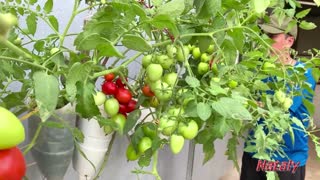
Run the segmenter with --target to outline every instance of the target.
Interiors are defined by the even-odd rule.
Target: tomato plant
[[[270,38],[261,31],[258,25],[261,19],[268,19],[267,11],[275,14],[279,17],[290,16],[293,20],[290,25],[298,24],[300,28],[309,30],[315,28],[314,24],[303,19],[308,14],[308,10],[299,12],[299,2],[295,0],[260,1],[256,0],[229,1],[215,0],[185,0],[151,1],[119,0],[101,1],[91,0],[83,1],[75,0],[71,16],[66,18],[66,26],[61,26],[61,22],[52,11],[55,4],[52,0],[46,0],[44,5],[37,1],[8,0],[1,4],[0,25],[0,105],[11,110],[23,120],[32,115],[39,116],[44,123],[51,115],[55,115],[55,110],[70,103],[75,105],[75,114],[84,119],[96,119],[108,134],[114,131],[129,137],[130,143],[127,153],[128,160],[138,160],[141,167],[149,166],[151,157],[154,161],[151,174],[160,179],[157,168],[158,151],[165,145],[169,146],[174,154],[179,153],[185,140],[194,139],[195,143],[203,145],[204,163],[213,158],[215,150],[213,144],[217,140],[229,136],[226,155],[238,167],[236,152],[238,141],[242,140],[248,127],[255,129],[266,128],[270,130],[267,134],[259,130],[253,143],[259,144],[262,149],[252,145],[247,148],[258,149],[265,159],[270,159],[270,153],[279,150],[281,136],[289,130],[288,125],[293,123],[288,112],[293,96],[302,95],[302,90],[295,86],[310,87],[304,81],[304,67],[298,70],[276,63],[280,56],[270,56],[272,49]],[[318,70],[320,51],[313,48],[310,52],[310,58],[300,58],[312,70],[317,81],[320,74]],[[86,21],[84,28],[78,33],[71,32],[70,26],[79,14],[90,11],[95,14]],[[0,138],[5,137],[0,143],[4,147],[15,145],[23,140],[22,135],[12,141],[6,136],[11,133],[6,129],[0,132]],[[76,128],[71,131],[76,140],[83,141],[83,135]],[[39,33],[38,25],[40,22],[49,28],[48,34]],[[19,92],[13,91],[9,88],[12,83],[23,84]],[[264,83],[264,80],[272,75],[280,77],[279,81]],[[303,102],[312,116],[314,107],[313,103]],[[100,113],[98,106],[103,104],[107,114]],[[146,114],[141,113],[140,105],[151,111]],[[257,120],[262,118],[266,119],[266,124],[258,125]],[[316,141],[316,137],[308,130],[304,131]],[[33,143],[30,143],[25,153],[32,149]],[[147,117],[152,117],[151,122],[146,122]],[[17,19],[27,22],[19,24]],[[66,42],[73,38],[73,44]],[[128,68],[136,62],[135,68]],[[293,91],[287,94],[285,88]],[[266,105],[258,107],[257,102]],[[306,88],[312,94],[312,88]],[[144,173],[138,169],[135,173]],[[273,90],[276,93],[265,93]],[[140,156],[136,151],[144,154]],[[316,143],[318,149],[320,144]]]

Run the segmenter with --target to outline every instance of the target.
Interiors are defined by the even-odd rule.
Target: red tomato
[[[137,101],[134,100],[130,100],[126,108],[127,112],[128,113],[129,113],[135,110],[136,108]]]
[[[25,176],[26,170],[26,165],[24,157],[20,150],[16,147],[15,147],[8,149],[0,150],[0,180],[21,180]]]
[[[127,89],[123,88],[119,88],[115,96],[116,99],[122,104],[128,104],[132,97],[132,96],[131,92]]]
[[[118,89],[115,83],[111,82],[109,82],[105,81],[102,86],[102,92],[106,94],[107,95],[113,95],[117,93],[117,89]]]
[[[111,82],[111,80],[112,82],[115,77],[114,73],[110,73],[105,75],[104,74],[105,81]]]
[[[120,104],[119,113],[123,114],[127,113],[127,106],[123,104]]]
[[[121,78],[117,78],[116,83],[116,85],[120,88],[122,88],[126,86],[122,81]]]
[[[153,97],[155,95],[151,90],[149,85],[145,85],[142,89],[143,94],[148,97]]]

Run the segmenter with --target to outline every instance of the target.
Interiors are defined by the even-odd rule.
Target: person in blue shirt
[[[294,143],[292,140],[288,132],[283,136],[284,144],[283,150],[286,154],[286,157],[277,156],[273,157],[274,168],[269,169],[277,172],[280,180],[305,180],[306,163],[308,158],[308,135],[303,131],[301,131],[297,125],[293,124],[292,127],[295,127],[293,131],[294,133]],[[297,26],[292,27],[288,32],[286,30],[291,19],[287,17],[280,23],[277,17],[271,14],[269,23],[265,23],[259,26],[273,41],[272,47],[274,51],[271,52],[276,52],[279,58],[278,59],[282,64],[295,67],[304,66],[304,64],[296,60],[291,57],[290,50],[294,44],[297,37],[298,30]],[[240,180],[265,180],[266,178],[265,166],[267,161],[260,160],[253,158],[253,153],[244,152],[242,159],[242,165],[241,169]],[[302,91],[302,96],[297,96],[293,97],[293,103],[289,109],[290,115],[300,120],[307,129],[309,123],[308,118],[309,114],[307,109],[302,102],[304,98],[312,102],[313,96],[305,90]],[[314,92],[316,83],[312,75],[311,69],[307,69],[305,73],[307,83],[308,83]]]

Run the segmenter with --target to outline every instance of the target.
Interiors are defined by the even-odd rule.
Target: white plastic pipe
[[[104,128],[100,128],[98,121],[94,119],[77,119],[77,127],[83,132],[84,138],[84,143],[78,143],[80,149],[93,164],[95,167],[95,169],[92,165],[88,160],[83,157],[79,151],[75,148],[73,156],[73,168],[77,172],[79,176],[79,180],[90,180],[94,178],[97,174],[104,160],[105,155],[108,150],[109,144],[112,138],[112,134],[106,135],[103,129]]]

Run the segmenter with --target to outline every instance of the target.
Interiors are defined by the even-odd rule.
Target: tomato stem
[[[153,163],[152,172],[154,176],[155,176],[157,180],[161,180],[161,178],[159,174],[157,169],[158,157],[158,150],[154,152],[153,157]]]
[[[23,57],[28,59],[32,59],[32,55],[29,54],[23,51],[18,47],[13,44],[4,37],[0,35],[0,43],[7,47],[11,50],[15,52],[17,54]]]
[[[23,121],[27,119],[39,111],[39,108],[35,108],[35,109],[21,117],[20,120],[21,121]]]
[[[20,59],[12,58],[10,57],[0,56],[0,59],[9,60],[18,62],[30,65],[38,68],[43,69],[49,72],[53,73],[54,72],[50,70],[43,66],[30,62]]]
[[[79,5],[79,1],[77,0],[75,0],[72,12],[72,14],[63,33],[60,37],[60,47],[63,46],[64,41],[70,27],[73,21],[77,14],[77,9]]]
[[[38,138],[40,134],[42,128],[42,124],[40,123],[39,123],[34,136],[33,137],[30,143],[27,147],[26,150],[23,151],[23,154],[26,155],[33,147],[36,143],[36,141]]]

